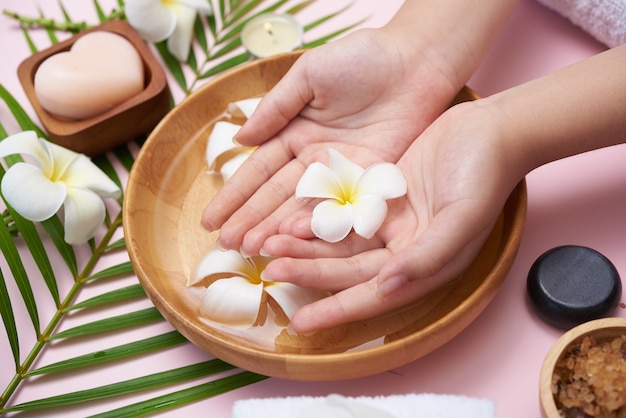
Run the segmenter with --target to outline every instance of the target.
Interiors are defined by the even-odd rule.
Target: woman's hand
[[[262,242],[277,231],[278,223],[301,205],[292,198],[297,181],[310,162],[326,159],[325,147],[332,147],[359,164],[367,165],[380,160],[396,162],[414,140],[449,104],[456,93],[456,88],[439,69],[420,57],[415,46],[397,40],[382,30],[360,30],[340,40],[306,52],[302,55],[283,79],[264,98],[250,119],[242,128],[236,138],[240,143],[250,146],[260,145],[233,177],[229,180],[208,205],[203,215],[202,224],[209,230],[220,229],[220,243],[224,248],[240,249],[249,254],[258,253]],[[286,201],[291,202],[279,212],[273,212]]]
[[[488,236],[509,194],[525,173],[524,168],[506,148],[505,133],[499,129],[503,116],[485,108],[480,101],[457,106],[445,113],[414,142],[397,164],[407,177],[408,191],[406,197],[390,201],[388,217],[374,239],[365,240],[353,234],[340,243],[332,244],[313,239],[310,229],[311,206],[304,208],[283,222],[279,229],[282,234],[271,237],[264,243],[261,254],[280,257],[269,264],[264,273],[264,280],[287,281],[303,286],[332,290],[339,293],[301,309],[291,321],[295,331],[308,332],[384,313],[416,300],[462,273],[472,262]]]

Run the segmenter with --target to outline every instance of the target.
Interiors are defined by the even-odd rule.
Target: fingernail
[[[269,278],[267,274],[264,269],[260,274],[260,279],[265,282],[274,282],[277,280],[275,280],[270,277]]]
[[[377,295],[379,299],[383,299],[389,296],[397,291],[409,282],[405,275],[399,274],[390,277],[381,283],[378,283],[377,290]]]
[[[261,249],[259,251],[259,255],[265,257],[271,257],[271,254],[264,248],[266,247],[261,247]]]
[[[243,246],[241,247],[240,248],[240,254],[245,258],[250,258],[251,256],[252,255],[248,253],[244,250]]]

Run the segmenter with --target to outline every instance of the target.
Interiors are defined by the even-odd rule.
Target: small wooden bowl
[[[161,66],[139,34],[126,21],[114,20],[82,32],[49,48],[32,55],[21,63],[18,68],[18,76],[25,92],[49,137],[53,142],[77,152],[92,156],[101,154],[152,130],[170,109],[170,94],[165,74]],[[45,110],[38,102],[34,87],[34,76],[41,63],[54,54],[69,50],[76,40],[92,31],[108,31],[125,37],[137,50],[143,62],[144,70],[145,87],[143,91],[111,109],[96,116],[80,120],[69,120],[54,115]]]
[[[543,418],[558,418],[560,415],[551,389],[552,378],[557,363],[567,354],[567,350],[575,343],[577,343],[586,336],[592,336],[598,341],[624,334],[626,333],[626,318],[606,318],[594,320],[584,323],[573,328],[562,335],[550,349],[542,365],[540,376],[540,399]]]
[[[169,113],[153,132],[142,148],[131,171],[126,190],[123,212],[126,244],[138,278],[157,308],[172,325],[196,345],[229,363],[265,375],[290,379],[316,381],[350,379],[387,371],[415,360],[446,343],[470,324],[494,297],[507,275],[516,255],[520,242],[526,214],[526,182],[521,182],[510,196],[490,236],[476,260],[459,279],[396,312],[309,335],[292,335],[285,331],[267,340],[246,331],[239,334],[210,326],[199,318],[198,309],[185,286],[186,279],[201,258],[216,243],[217,233],[207,233],[199,224],[202,211],[209,200],[222,185],[222,180],[209,174],[205,154],[208,136],[216,119],[223,114],[229,103],[266,93],[280,80],[301,53],[297,52],[255,61],[232,70],[208,83]],[[459,94],[457,101],[473,100],[477,96],[466,87]]]

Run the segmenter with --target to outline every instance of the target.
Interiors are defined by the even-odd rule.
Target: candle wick
[[[272,30],[272,24],[269,22],[265,22],[263,26],[266,31],[269,35],[273,37],[274,35],[273,31]]]

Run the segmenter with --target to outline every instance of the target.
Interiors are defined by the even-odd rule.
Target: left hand
[[[498,129],[497,116],[493,110],[484,111],[476,101],[454,107],[438,119],[412,145],[397,163],[407,178],[408,196],[390,201],[388,217],[374,238],[367,240],[351,234],[341,242],[333,244],[314,239],[310,230],[310,210],[297,212],[280,226],[281,234],[265,240],[261,253],[279,258],[269,264],[264,273],[264,280],[287,281],[303,286],[338,291],[334,295],[303,308],[292,318],[292,325],[297,332],[309,332],[385,313],[414,301],[456,277],[470,265],[488,236],[509,194],[525,174],[511,158],[502,140],[504,133]]]

